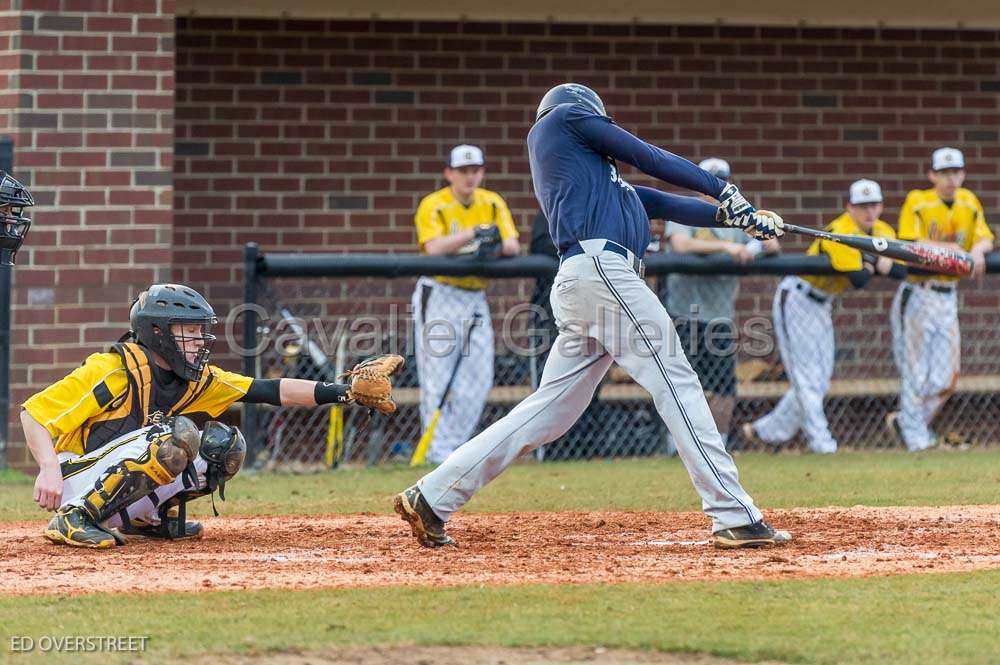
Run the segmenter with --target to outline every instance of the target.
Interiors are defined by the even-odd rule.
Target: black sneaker
[[[457,546],[457,542],[446,533],[444,523],[432,510],[416,486],[412,486],[396,496],[394,500],[394,510],[411,526],[412,534],[422,546],[431,548],[445,546]]]
[[[124,538],[113,530],[102,527],[93,521],[83,508],[70,506],[59,510],[50,521],[43,535],[49,540],[55,543],[87,548],[106,549],[125,544]]]
[[[721,530],[713,533],[715,547],[728,549],[735,548],[752,548],[785,544],[793,539],[788,531],[775,530],[763,520],[761,520],[752,524],[740,527]]]

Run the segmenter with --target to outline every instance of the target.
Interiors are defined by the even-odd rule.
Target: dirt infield
[[[14,594],[55,594],[121,591],[196,591],[214,589],[361,587],[393,585],[463,585],[472,584],[658,582],[704,579],[749,579],[876,575],[913,572],[938,572],[1000,567],[1000,506],[841,508],[772,511],[769,518],[775,525],[792,531],[796,541],[778,549],[719,551],[708,545],[708,522],[701,513],[584,513],[458,514],[450,527],[461,547],[434,551],[418,547],[396,515],[347,515],[304,517],[219,518],[207,520],[203,540],[171,543],[136,538],[126,546],[104,552],[51,545],[40,536],[45,521],[3,524],[5,537],[0,547],[0,589]]]

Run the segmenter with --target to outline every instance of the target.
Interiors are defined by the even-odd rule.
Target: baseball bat
[[[841,234],[785,223],[784,230],[846,245],[867,253],[884,256],[918,266],[937,273],[964,276],[972,273],[974,262],[970,253],[922,243],[876,237]]]
[[[426,463],[426,456],[444,405],[447,399],[461,363],[463,352],[470,342],[472,330],[478,323],[480,315],[476,312],[472,325],[467,329],[465,342],[466,347],[461,348],[444,391],[432,416],[427,429],[420,438],[411,458],[410,466],[420,466]]]

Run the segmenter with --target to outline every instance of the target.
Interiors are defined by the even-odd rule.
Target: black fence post
[[[248,242],[244,249],[244,305],[247,309],[244,313],[242,338],[243,358],[243,375],[257,378],[257,354],[249,351],[256,348],[258,319],[254,308],[257,298],[257,270],[259,251],[258,243]],[[254,461],[261,448],[262,442],[258,440],[257,423],[258,416],[255,404],[244,403],[242,414],[243,434],[249,445],[248,458]]]
[[[10,353],[11,305],[12,277],[12,261],[0,260],[0,415],[0,469],[7,468],[7,449],[9,430],[10,374],[9,369]],[[13,139],[9,136],[5,135],[0,138],[0,171],[10,174],[13,169],[13,156],[14,148]]]

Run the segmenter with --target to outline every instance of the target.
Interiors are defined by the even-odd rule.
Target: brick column
[[[174,0],[21,0],[21,11],[0,13],[0,79],[6,73],[8,93],[0,97],[0,125],[6,120],[16,143],[15,175],[30,187],[37,203],[32,227],[15,269],[11,380],[11,439],[8,457],[12,466],[31,466],[17,422],[18,404],[32,393],[65,375],[89,354],[105,349],[126,330],[129,299],[151,282],[169,279],[172,251],[174,72]]]

